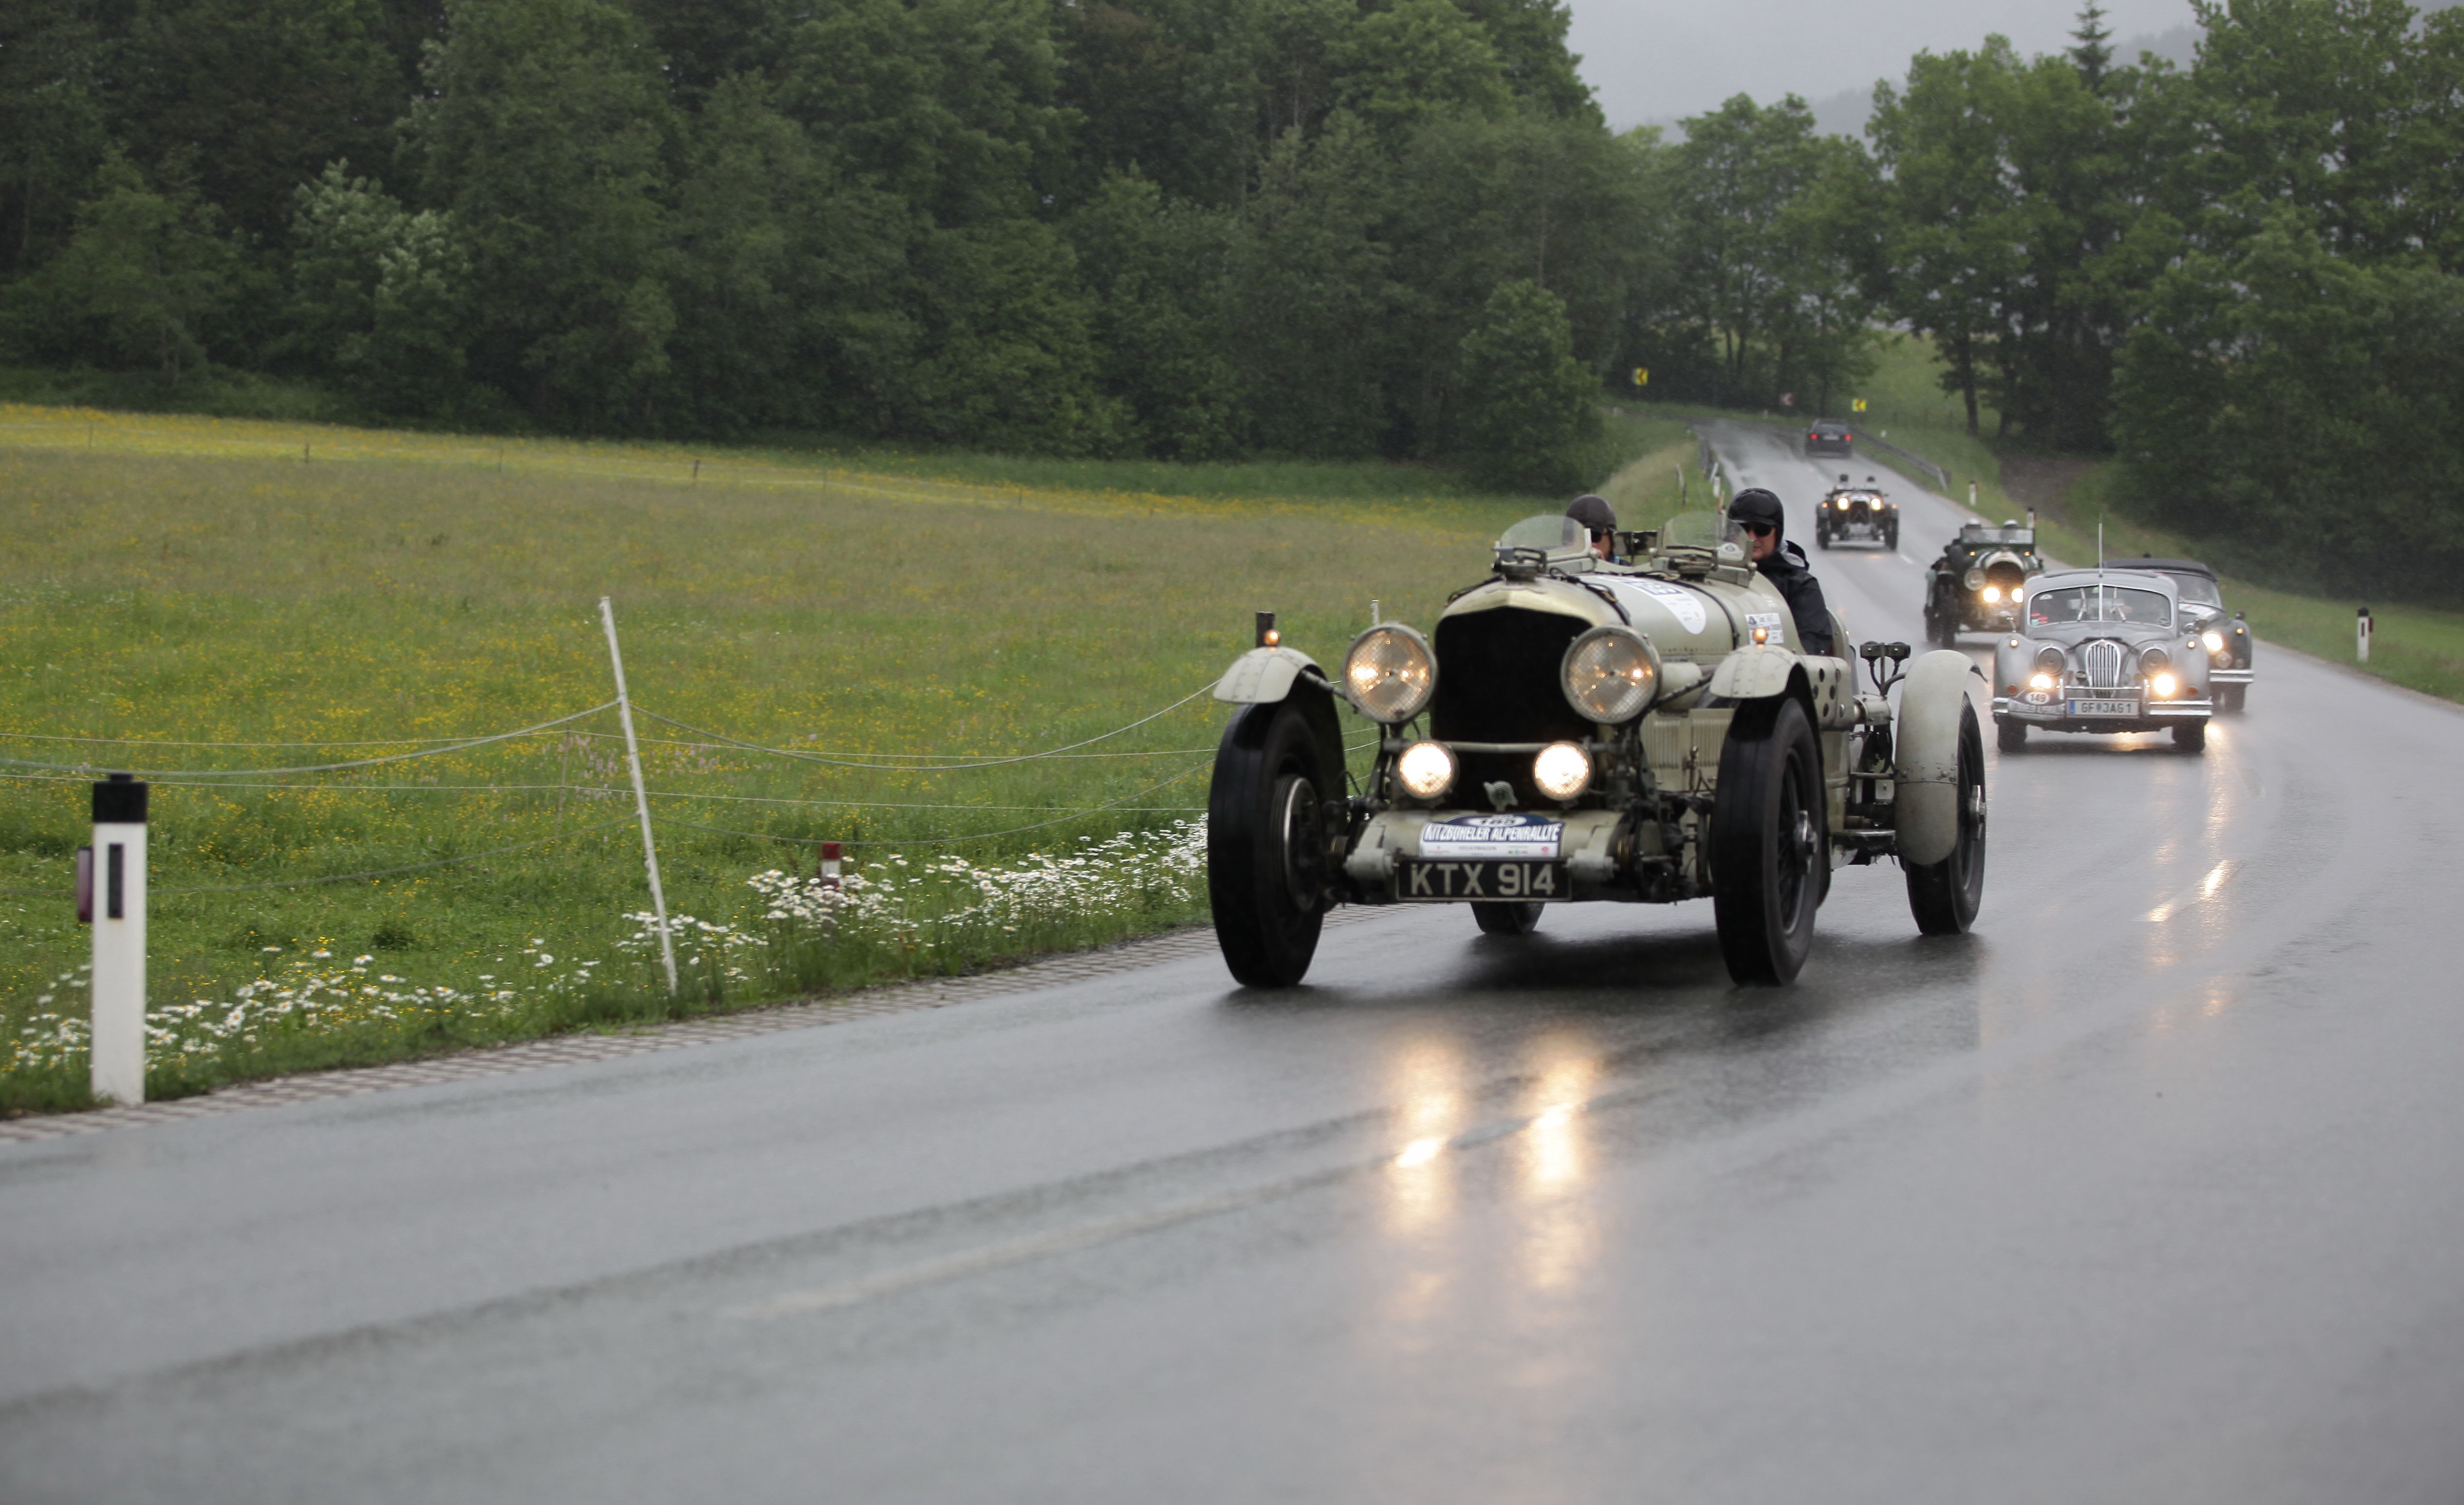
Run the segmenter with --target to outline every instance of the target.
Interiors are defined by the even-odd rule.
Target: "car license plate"
[[[2077,716],[2135,716],[2140,712],[2136,701],[2119,700],[2072,700],[2067,703],[2066,714]]]
[[[1402,902],[1442,902],[1471,900],[1550,901],[1571,898],[1564,862],[1499,860],[1456,861],[1397,858],[1396,897]]]

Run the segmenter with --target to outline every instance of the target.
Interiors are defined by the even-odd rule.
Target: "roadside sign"
[[[1647,385],[1649,373],[1646,367],[1636,367],[1633,372],[1633,384],[1639,387]]]
[[[1793,393],[1782,393],[1779,397],[1779,404],[1784,408],[1793,408],[1794,399]]]
[[[1868,411],[1868,404],[1866,399],[1856,398],[1852,400],[1852,412],[1862,413]]]

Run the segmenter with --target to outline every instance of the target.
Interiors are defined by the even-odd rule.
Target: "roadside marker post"
[[[643,773],[610,599],[603,597],[600,603],[617,692],[617,703],[636,800],[648,875],[668,988],[671,997],[679,991],[671,935],[665,903]]]
[[[145,1059],[147,785],[123,773],[92,785],[93,845],[79,862],[79,912],[92,923],[90,1083],[95,1097],[127,1106],[144,1101]]]
[[[2373,623],[2370,609],[2364,605],[2357,611],[2357,663],[2365,664],[2369,662]]]

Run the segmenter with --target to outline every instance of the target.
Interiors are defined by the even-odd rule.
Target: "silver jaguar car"
[[[2168,730],[2178,749],[2203,752],[2211,710],[2211,656],[2196,630],[2205,608],[2183,600],[2179,584],[2166,574],[2106,568],[2045,574],[2028,588],[2020,627],[1996,644],[1993,710],[1999,749],[2008,753],[2023,750],[2029,731],[2106,733]]]

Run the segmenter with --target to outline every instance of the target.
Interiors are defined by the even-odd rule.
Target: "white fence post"
[[[2357,609],[2357,663],[2365,664],[2369,662],[2373,622],[2369,609],[2365,606]]]
[[[600,604],[614,674],[618,704],[644,844],[646,863],[669,992],[672,995],[679,991],[671,937],[654,843],[645,784],[610,599],[603,598]]]
[[[94,1096],[126,1106],[143,1102],[145,1082],[146,888],[147,785],[122,773],[93,785],[93,848],[85,872],[90,887],[79,895],[92,921],[90,1082]]]

